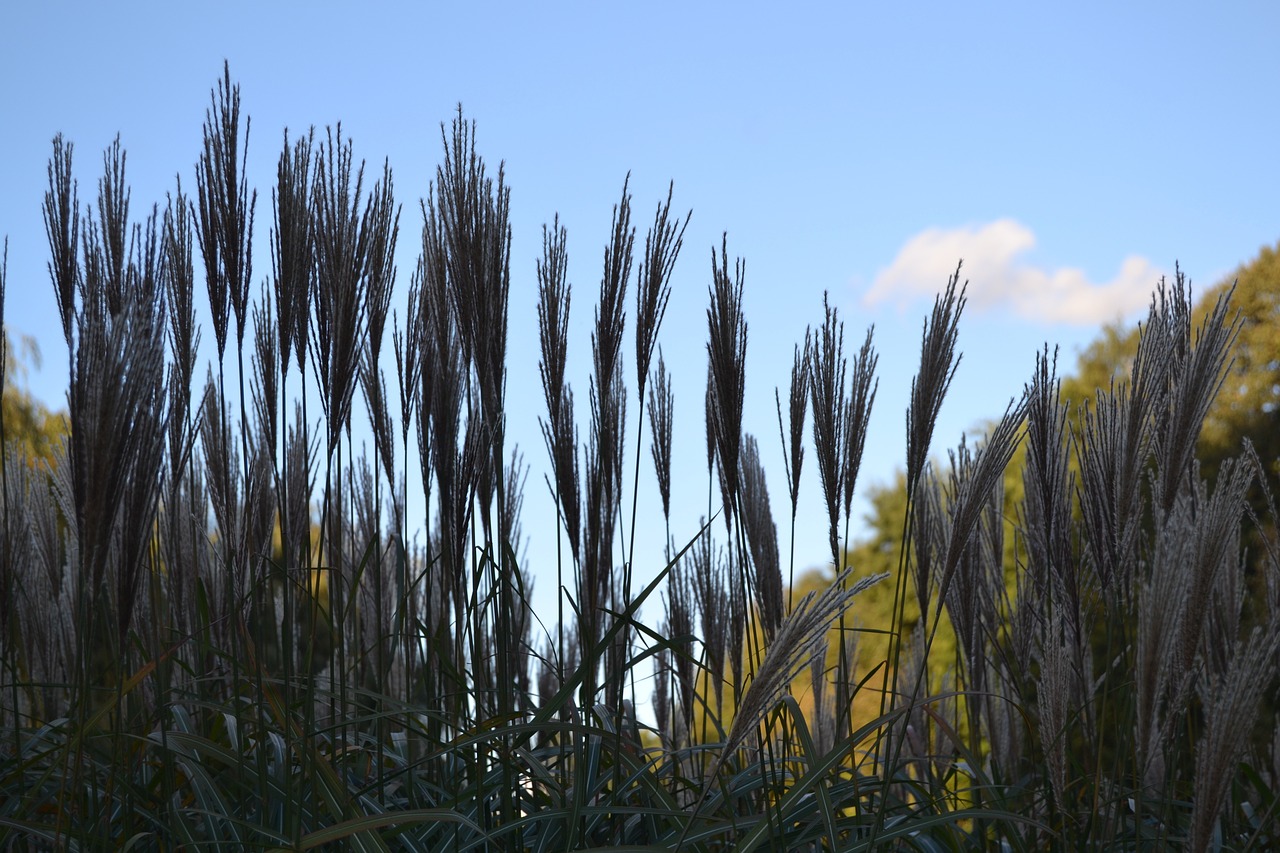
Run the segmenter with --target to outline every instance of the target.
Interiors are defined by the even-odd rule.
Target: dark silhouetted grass
[[[1238,324],[1226,298],[1194,329],[1185,279],[1157,288],[1132,368],[1076,412],[1061,401],[1055,356],[1038,354],[1029,383],[987,434],[933,461],[935,420],[957,369],[965,287],[956,271],[925,322],[904,440],[906,514],[889,625],[859,625],[857,593],[886,578],[846,564],[850,510],[879,379],[872,333],[848,360],[842,320],[829,304],[794,353],[786,417],[775,391],[793,532],[802,484],[806,417],[829,523],[832,568],[818,590],[791,597],[757,438],[741,432],[746,398],[745,263],[714,247],[708,291],[708,513],[692,541],[671,541],[673,382],[658,342],[687,222],[660,201],[637,268],[634,325],[638,411],[627,421],[624,357],[635,237],[627,181],[614,211],[594,313],[587,417],[580,424],[566,372],[571,303],[566,230],[554,219],[536,265],[543,435],[556,511],[557,625],[535,619],[520,515],[528,466],[506,439],[511,188],[488,169],[462,111],[441,132],[443,160],[425,197],[405,316],[392,313],[401,215],[389,163],[366,191],[363,164],[340,129],[284,136],[271,198],[271,278],[255,299],[251,286],[255,191],[247,185],[238,88],[225,68],[207,114],[192,200],[179,183],[163,208],[132,220],[123,150],[108,148],[94,206],[80,207],[70,142],[54,138],[44,210],[50,274],[69,357],[68,437],[47,465],[3,441],[0,612],[0,846],[14,850],[338,848],[363,850],[764,849],[1270,849],[1277,841],[1278,743],[1262,710],[1278,685],[1280,560],[1252,578],[1242,555],[1243,525],[1274,526],[1251,515],[1245,497],[1261,463],[1249,450],[1205,483],[1194,455],[1201,424],[1229,366]],[[663,566],[643,589],[634,583],[637,548],[616,526],[636,513],[645,422],[666,525]],[[202,268],[218,357],[196,387],[200,333],[192,298]],[[887,635],[887,655],[864,673],[854,670],[859,630]],[[929,683],[941,623],[958,638],[948,679]],[[412,471],[426,494],[426,517],[409,518],[405,491]],[[1006,474],[1020,473],[1026,499],[1004,515]],[[390,383],[379,365],[389,320],[397,373]],[[632,481],[623,468],[626,429],[638,437]],[[651,682],[653,729],[633,704]],[[352,422],[370,427],[372,451],[354,446]],[[234,357],[238,391],[224,383],[225,358]]]

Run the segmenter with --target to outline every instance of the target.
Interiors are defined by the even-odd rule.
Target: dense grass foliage
[[[404,234],[389,165],[371,183],[340,131],[285,138],[270,199],[269,287],[252,292],[257,192],[246,184],[239,91],[227,71],[212,93],[196,175],[142,221],[131,220],[123,150],[107,149],[94,205],[79,200],[70,141],[55,138],[43,212],[70,379],[65,437],[38,458],[27,444],[4,441],[0,578],[0,847],[16,850],[319,848],[435,850],[692,849],[1265,849],[1277,843],[1280,718],[1271,719],[1280,647],[1280,560],[1273,550],[1246,560],[1243,540],[1275,543],[1275,519],[1246,500],[1266,465],[1247,447],[1204,479],[1195,448],[1241,328],[1227,293],[1195,321],[1184,279],[1158,285],[1129,370],[1080,406],[1067,405],[1048,350],[988,436],[935,458],[933,427],[956,370],[965,292],[958,268],[926,319],[906,423],[902,523],[888,573],[848,564],[847,531],[879,367],[872,334],[847,355],[843,321],[830,305],[794,353],[790,392],[775,397],[793,529],[806,457],[817,470],[829,521],[832,570],[800,596],[779,539],[756,438],[742,432],[746,335],[743,264],[713,248],[707,315],[706,474],[721,507],[690,542],[666,541],[666,564],[646,586],[636,582],[634,529],[642,453],[630,473],[622,463],[625,431],[647,438],[669,532],[674,394],[658,342],[686,224],[666,198],[638,246],[627,186],[615,208],[596,305],[586,418],[565,378],[570,306],[565,229],[549,225],[537,267],[543,432],[557,512],[559,623],[535,632],[520,516],[526,466],[505,439],[511,190],[477,153],[474,127],[459,116],[442,132],[443,158],[425,201],[405,317],[389,316]],[[195,291],[207,293],[217,359],[200,366]],[[887,624],[863,624],[857,598],[865,592],[891,602]],[[408,516],[407,478],[421,477],[428,516]],[[1009,515],[1003,486],[1016,460],[1023,494]],[[627,419],[627,334],[640,406]],[[352,418],[369,426],[373,454],[355,451]],[[632,704],[643,686],[657,724],[643,726]],[[396,371],[380,368],[388,330]]]

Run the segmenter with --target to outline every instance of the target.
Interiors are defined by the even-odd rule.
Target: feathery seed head
[[[844,432],[846,425],[844,402],[846,363],[843,353],[843,324],[838,317],[838,310],[829,305],[828,294],[824,292],[824,322],[819,332],[811,337],[806,332],[806,344],[812,346],[807,359],[809,368],[809,386],[813,411],[813,435],[815,454],[828,513],[830,545],[833,565],[840,567],[838,520],[843,480],[843,453],[846,447]]]
[[[691,217],[691,210],[682,224],[670,221],[670,209],[674,183],[671,182],[666,203],[658,206],[653,225],[646,234],[644,256],[638,275],[636,329],[636,366],[638,378],[638,391],[642,400],[658,333],[670,297],[670,278],[683,241],[683,236]]]
[[[310,304],[314,233],[312,229],[310,199],[312,188],[310,175],[314,129],[290,146],[287,128],[277,166],[277,182],[272,191],[273,222],[271,248],[276,313],[279,319],[279,349],[282,370],[287,370],[292,352],[296,352],[299,371],[305,369],[307,326]]]
[[[202,254],[219,358],[225,353],[229,314],[233,310],[237,325],[237,341],[242,343],[248,314],[249,286],[252,276],[252,233],[256,192],[248,193],[246,174],[249,124],[247,119],[242,153],[239,132],[240,100],[239,86],[230,84],[229,64],[224,63],[224,76],[210,96],[210,103],[203,128],[203,150],[197,166],[198,205],[196,209]]]
[[[804,457],[803,433],[808,404],[810,375],[809,361],[811,344],[811,331],[807,328],[804,346],[796,345],[793,356],[789,400],[789,436],[783,425],[780,395],[775,387],[775,396],[780,436],[784,449],[784,464],[792,507],[793,519],[797,511],[799,488]]]
[[[536,263],[536,273],[539,287],[538,312],[538,323],[541,352],[539,369],[551,425],[559,421],[559,409],[565,390],[565,369],[567,357],[568,326],[571,297],[571,287],[567,281],[567,231],[559,224],[558,213],[550,230],[543,226],[543,256]]]
[[[824,647],[830,626],[848,609],[856,595],[887,577],[887,573],[865,577],[849,584],[853,570],[845,569],[826,590],[809,592],[796,605],[793,611],[786,616],[738,707],[722,752],[717,759],[715,769],[722,765],[763,720],[799,671],[810,664],[815,654]]]
[[[956,354],[959,318],[966,304],[965,291],[968,282],[957,290],[961,268],[959,264],[955,273],[949,278],[945,291],[936,298],[930,318],[925,321],[922,337],[921,363],[919,372],[912,382],[911,402],[907,415],[907,488],[912,493],[926,465],[932,434],[941,405],[962,357]]]
[[[664,517],[670,522],[671,469],[672,435],[674,399],[670,378],[667,372],[660,348],[654,384],[650,389],[648,414],[652,433],[651,451],[663,506]]]
[[[493,471],[502,464],[505,429],[505,392],[510,270],[510,190],[505,183],[504,163],[499,163],[496,182],[486,174],[486,165],[475,149],[475,122],[465,122],[460,103],[448,138],[442,123],[441,136],[445,152],[427,207],[429,221],[423,234],[433,233],[435,264],[442,264],[449,304],[454,316],[465,361],[474,372]]]
[[[54,290],[64,335],[68,348],[72,347],[73,320],[76,314],[75,297],[81,285],[81,270],[77,253],[80,246],[80,227],[77,185],[71,176],[73,145],[59,133],[53,138],[53,155],[48,164],[49,191],[45,192],[42,211],[51,257],[48,267]]]
[[[878,379],[874,376],[879,357],[872,347],[874,326],[868,329],[866,338],[852,366],[850,396],[845,406],[843,432],[845,444],[842,456],[843,470],[844,513],[846,521],[850,515],[853,496],[864,448],[870,416],[878,387]]]
[[[192,386],[200,335],[194,314],[194,272],[189,201],[183,193],[179,178],[176,199],[170,196],[166,209],[163,226],[164,284],[169,308],[171,353],[179,388],[182,392],[182,410],[186,409]]]
[[[712,250],[712,284],[709,289],[710,304],[707,310],[708,326],[708,350],[711,378],[712,408],[716,452],[724,478],[722,497],[727,519],[739,506],[740,496],[739,457],[742,433],[742,418],[745,388],[745,373],[747,326],[742,306],[745,263],[737,258],[732,278],[727,264],[727,233],[723,235],[719,264],[714,246]]]
[[[765,474],[755,438],[748,433],[744,438],[741,456],[742,517],[751,558],[751,573],[752,587],[767,643],[771,642],[783,618],[785,603],[776,528],[771,511]]]

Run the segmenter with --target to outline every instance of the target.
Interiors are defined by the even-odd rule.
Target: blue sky
[[[729,252],[745,258],[748,343],[746,429],[760,438],[782,542],[788,538],[773,388],[785,389],[793,346],[821,317],[824,290],[845,319],[848,350],[874,325],[881,381],[860,483],[887,482],[903,457],[905,408],[924,315],[963,256],[972,299],[959,336],[964,359],[935,435],[937,454],[1018,394],[1043,343],[1061,344],[1068,367],[1102,321],[1139,314],[1157,280],[1179,261],[1200,288],[1209,286],[1280,236],[1279,7],[1266,3],[670,4],[366,4],[357,12],[333,4],[135,4],[124,14],[95,3],[11,3],[0,16],[0,229],[10,240],[7,324],[38,341],[45,357],[29,388],[61,407],[66,378],[40,211],[52,136],[61,130],[74,144],[82,204],[91,202],[103,152],[118,132],[126,149],[135,218],[172,191],[177,173],[191,189],[208,95],[228,59],[252,125],[248,179],[259,191],[255,253],[259,280],[269,272],[270,189],[284,128],[296,134],[338,122],[374,171],[389,157],[403,211],[397,299],[402,301],[417,252],[418,207],[441,156],[440,128],[461,101],[491,168],[504,159],[512,196],[513,252],[508,427],[532,466],[524,512],[540,602],[553,602],[554,515],[541,482],[547,465],[535,418],[544,411],[537,376],[534,263],[543,226],[557,213],[568,230],[569,277],[574,287],[570,373],[585,416],[590,324],[611,212],[629,170],[639,237],[673,179],[676,209],[694,210],[660,341],[676,382],[674,535],[691,536],[707,506],[702,406],[710,250],[727,230]],[[796,566],[820,565],[828,546],[811,449],[804,477]],[[637,577],[651,576],[661,552],[660,507],[645,437]]]

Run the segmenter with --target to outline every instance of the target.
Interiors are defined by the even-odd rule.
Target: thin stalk
[[[891,623],[889,634],[891,663],[883,672],[879,716],[882,718],[893,710],[896,703],[896,694],[886,707],[886,699],[890,699],[888,679],[891,673],[896,683],[901,658],[902,626],[905,619],[905,579],[910,565],[908,552],[914,511],[915,487],[908,481],[906,508],[900,541],[901,545],[898,570],[896,574]],[[883,761],[882,747],[886,733],[883,726],[877,728],[875,745],[873,749],[874,765],[879,767],[882,775],[882,785],[886,787],[892,766]],[[884,811],[887,805],[887,791],[882,790],[871,837],[873,843],[883,823]],[[893,760],[896,761],[896,750]]]
[[[280,387],[281,417],[277,418],[277,435],[272,438],[278,448],[278,462],[276,466],[277,496],[277,511],[281,534],[281,569],[284,580],[281,593],[282,607],[281,645],[280,652],[282,675],[281,683],[283,703],[286,713],[293,707],[292,696],[293,674],[293,636],[294,632],[289,564],[291,559],[289,548],[291,528],[288,522],[288,491],[287,478],[281,474],[281,467],[288,459],[287,425],[283,415],[287,410],[287,380],[290,359],[281,351],[282,357]],[[292,756],[294,751],[292,726],[284,725],[282,735],[285,745],[285,755]],[[296,784],[292,774],[286,774],[284,793],[287,801],[294,802],[296,797]],[[290,838],[296,843],[296,835]]]
[[[7,575],[0,580],[5,586],[5,595],[13,595],[13,578],[14,568],[10,551],[11,546],[8,468],[7,436],[2,405],[0,405],[0,494],[4,503],[3,537],[4,553],[0,555],[3,564],[0,569]],[[3,255],[0,259],[0,401],[7,386],[7,366],[8,344],[6,331],[3,327],[5,293],[7,282],[7,261],[8,241],[7,236],[4,241]],[[7,654],[4,663],[8,664],[12,674],[10,681],[14,717],[13,734],[13,756],[21,755],[20,721],[18,686],[18,655],[14,647],[11,661]],[[0,637],[0,648],[9,652],[11,645],[11,636]],[[14,618],[11,612],[7,619]]]
[[[852,733],[852,720],[850,663],[845,641],[847,628],[845,611],[841,610],[838,622],[839,641],[837,667],[837,718],[835,723],[836,731],[842,731],[841,722],[848,724],[847,732]],[[848,538],[849,516],[846,512],[841,545],[841,562],[836,568],[836,577],[840,576],[848,565]]]

